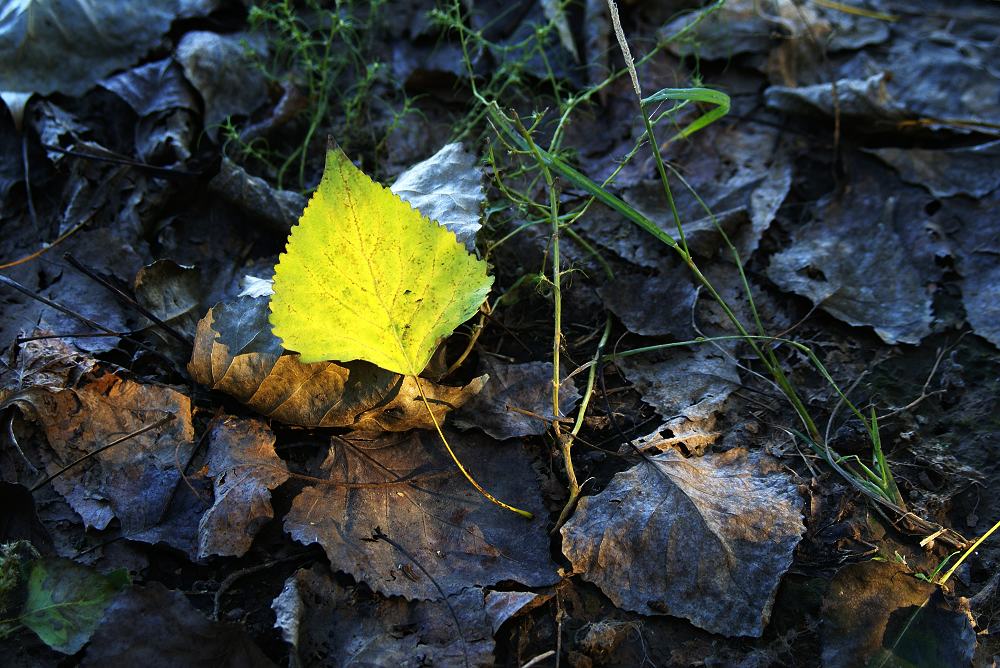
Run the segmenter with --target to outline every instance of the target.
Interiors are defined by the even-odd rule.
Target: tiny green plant
[[[478,312],[493,285],[485,262],[470,254],[451,231],[417,212],[410,205],[357,169],[338,146],[328,147],[323,178],[298,223],[292,228],[286,248],[275,268],[274,291],[270,301],[272,330],[285,348],[299,352],[302,362],[365,360],[393,372],[412,376],[440,437],[458,468],[474,487],[495,504],[529,518],[531,514],[500,501],[480,486],[463,466],[448,443],[417,379],[443,338]]]

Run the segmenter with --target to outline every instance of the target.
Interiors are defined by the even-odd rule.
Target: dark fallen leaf
[[[837,112],[843,120],[861,131],[871,131],[886,130],[907,117],[907,112],[887,90],[885,73],[879,73],[863,79],[839,79],[836,84],[822,83],[799,87],[773,86],[765,90],[765,101],[769,108],[795,115],[817,116],[832,116]]]
[[[541,435],[547,430],[552,419],[552,364],[547,362],[532,362],[521,364],[506,364],[489,360],[483,363],[481,370],[487,374],[489,379],[481,392],[458,411],[451,415],[450,424],[463,429],[479,428],[494,438],[501,440],[532,435]],[[560,411],[563,416],[568,415],[579,400],[580,396],[572,379],[565,379],[560,386]],[[529,411],[537,418],[515,410]]]
[[[934,226],[924,208],[932,199],[920,189],[902,185],[891,173],[871,159],[859,157],[847,163],[852,184],[817,201],[813,220],[793,233],[793,241],[790,246],[772,257],[767,275],[783,289],[805,296],[835,317],[855,326],[871,326],[886,343],[917,343],[930,332],[932,313],[929,286],[942,273],[935,260],[950,252],[943,244],[934,241]]]
[[[142,65],[99,81],[100,86],[114,93],[124,100],[140,117],[179,108],[187,109],[194,112],[200,111],[198,102],[190,85],[184,77],[183,71],[173,59],[168,58]]]
[[[46,473],[53,475],[65,466],[115,440],[155,423],[171,413],[174,417],[172,421],[131,438],[82,461],[53,479],[52,484],[67,500],[88,526],[103,530],[117,516],[124,532],[137,531],[156,523],[165,509],[180,475],[175,462],[186,460],[193,446],[190,399],[170,387],[141,384],[107,374],[77,388],[53,391],[43,388],[31,388],[10,397],[7,403],[16,405],[39,422],[47,437],[49,448],[42,451]]]
[[[197,268],[178,264],[170,260],[161,259],[143,267],[136,275],[133,285],[134,294],[138,303],[178,333],[193,340],[199,318],[202,293],[200,272]],[[183,345],[156,323],[147,320],[145,325],[165,343],[174,346]]]
[[[297,221],[308,202],[300,193],[274,188],[262,178],[250,175],[246,170],[224,155],[219,170],[209,183],[209,189],[250,216],[266,224],[269,229],[286,234]]]
[[[692,313],[697,293],[684,269],[672,263],[667,273],[650,275],[617,273],[615,278],[597,290],[607,308],[619,318],[629,331],[642,336],[669,336],[675,340],[686,340],[694,338],[697,334],[692,325]]]
[[[194,668],[252,668],[275,666],[259,649],[242,626],[209,621],[203,614],[191,605],[181,592],[169,590],[159,583],[150,583],[143,587],[136,587],[120,595],[112,601],[83,658],[82,666],[106,668],[175,668],[179,666]]]
[[[19,133],[13,117],[6,104],[0,99],[0,202],[6,203],[6,198],[12,187],[21,182],[24,177],[23,162],[21,152],[22,138]]]
[[[10,543],[19,540],[31,542],[39,552],[49,552],[52,548],[52,540],[38,516],[33,498],[29,489],[19,484],[2,481],[0,485],[0,544]]]
[[[218,34],[204,31],[192,31],[185,34],[178,44],[175,55],[187,78],[198,92],[204,102],[204,124],[206,133],[213,138],[217,136],[222,123],[232,116],[247,116],[267,101],[266,81],[263,74],[251,61],[247,54],[247,47],[241,42],[249,40],[247,36]]]
[[[832,581],[823,605],[823,665],[832,668],[852,668],[856,666],[911,666],[921,668],[954,668],[971,666],[976,644],[976,635],[969,618],[967,605],[946,598],[936,585],[916,579],[899,564],[875,561],[847,565],[839,571]]]
[[[262,414],[287,424],[318,427],[349,427],[361,431],[403,431],[415,428],[433,428],[433,423],[420,397],[415,379],[386,371],[366,362],[302,364],[297,355],[284,354],[279,341],[272,335],[268,318],[268,297],[246,297],[216,304],[199,323],[193,354],[187,369],[197,382],[230,395]],[[463,387],[449,387],[424,380],[420,382],[439,422],[451,410],[463,404],[478,392],[486,380],[480,377]]]
[[[923,186],[934,195],[942,198],[962,194],[974,197],[983,197],[1000,187],[1000,171],[995,168],[1000,160],[1000,140],[974,146],[937,150],[888,148],[872,149],[867,151],[895,169],[903,180],[909,183]]]
[[[72,310],[117,332],[130,332],[136,321],[135,314],[125,307],[105,288],[77,271],[62,259],[55,259],[51,253],[45,265],[24,267],[20,276],[11,276],[28,287]],[[137,248],[124,239],[129,235],[112,233],[107,227],[88,231],[80,231],[62,243],[59,250],[70,253],[90,269],[124,287],[141,267],[144,248]],[[61,334],[96,333],[76,319],[5,287],[2,291],[4,317],[0,324],[0,345],[9,345],[17,335],[41,329]],[[88,352],[103,352],[115,347],[119,340],[115,337],[103,336],[93,337],[71,337],[74,346]]]
[[[81,95],[98,80],[116,69],[133,64],[159,43],[175,19],[207,15],[218,4],[213,0],[154,0],[137,7],[126,1],[60,0],[29,0],[7,8],[0,30],[0,79],[5,89],[49,94],[56,91],[69,95]]]
[[[400,175],[390,189],[424,215],[453,231],[458,239],[471,252],[475,252],[476,235],[481,226],[481,209],[486,199],[482,184],[482,171],[477,164],[477,157],[457,142],[446,145],[429,158],[410,167]]]
[[[448,601],[424,601],[408,602],[397,597],[387,598],[365,592],[362,588],[348,589],[333,581],[326,566],[301,569],[286,581],[284,588],[272,605],[277,619],[275,623],[303,666],[316,662],[325,666],[388,666],[413,667],[429,665],[440,666],[492,666],[494,644],[481,589],[469,588],[453,594]],[[458,619],[457,625],[448,605]]]
[[[27,586],[27,598],[17,620],[32,630],[50,647],[66,654],[74,654],[88,641],[98,626],[105,610],[115,595],[130,583],[126,570],[120,570],[104,575],[64,558],[44,558],[32,563]]]
[[[557,580],[544,525],[538,518],[530,522],[489,502],[462,477],[434,433],[413,432],[408,435],[383,435],[372,441],[336,441],[322,466],[328,480],[302,490],[285,519],[285,530],[303,544],[320,543],[335,569],[349,573],[384,595],[424,599],[439,599],[440,593],[428,576],[411,562],[416,559],[448,596],[472,587],[510,580],[529,586],[545,586]],[[446,434],[456,454],[473,476],[499,498],[541,516],[545,512],[528,455],[516,441],[499,443],[472,432],[461,434],[450,431]],[[378,528],[394,543],[370,539]]]
[[[668,420],[681,416],[693,420],[703,420],[709,418],[720,409],[730,394],[740,383],[736,362],[708,343],[702,343],[688,349],[679,348],[669,351],[669,355],[664,361],[652,362],[640,357],[626,357],[615,361],[616,365],[640,394],[645,402],[654,408],[659,415]]]
[[[564,554],[571,560],[574,572],[597,585],[618,607],[648,615],[661,614],[683,617],[702,629],[728,636],[760,636],[766,626],[780,579],[791,563],[793,552],[804,530],[800,499],[794,484],[769,457],[737,448],[723,454],[687,459],[669,450],[616,475],[602,493],[583,498],[575,512],[562,529]]]
[[[960,270],[962,277],[962,296],[965,307],[966,318],[977,334],[984,337],[996,346],[1000,347],[1000,251],[1000,221],[996,214],[1000,207],[1000,190],[987,197],[973,202],[960,197],[948,203],[943,212],[961,219],[963,223],[958,242],[961,255]]]
[[[216,424],[209,435],[207,473],[214,481],[214,503],[201,519],[199,527],[199,544],[198,557],[203,558],[211,555],[240,556],[246,553],[259,529],[274,516],[269,492],[289,478],[287,467],[274,451],[275,436],[263,421],[249,419],[229,418]]]

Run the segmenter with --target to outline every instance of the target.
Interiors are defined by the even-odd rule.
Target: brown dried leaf
[[[648,615],[663,614],[684,617],[700,628],[729,636],[761,636],[769,617],[780,579],[791,563],[793,552],[804,530],[800,500],[795,486],[766,456],[736,448],[723,454],[687,459],[669,450],[616,475],[602,493],[582,499],[575,513],[562,529],[563,551],[578,574],[597,585],[618,607]]]
[[[160,420],[169,414],[174,416],[172,421],[133,437],[82,461],[54,479],[52,484],[89,526],[104,530],[115,516],[120,520],[124,532],[136,531],[156,524],[166,508],[180,477],[175,461],[185,461],[193,447],[190,398],[169,387],[142,384],[107,374],[78,388],[53,391],[43,388],[32,388],[12,396],[7,403],[16,405],[40,422],[48,440],[49,449],[42,452],[46,472],[51,475],[86,454]]]
[[[529,521],[497,507],[471,486],[457,470],[433,433],[413,432],[405,436],[387,434],[370,441],[345,440],[334,444],[323,465],[330,481],[303,489],[285,518],[285,528],[298,542],[321,543],[335,569],[347,572],[382,594],[425,599],[439,599],[439,590],[411,561],[418,561],[448,596],[468,587],[483,586],[510,579],[528,586],[543,586],[557,581],[554,564],[550,561],[548,537],[542,520]],[[498,443],[473,432],[446,434],[462,463],[495,495],[542,517],[544,509],[528,454],[515,442]],[[390,541],[371,539],[378,528]]]
[[[202,516],[199,526],[199,542],[198,557],[203,558],[211,555],[240,556],[246,553],[259,529],[274,516],[269,492],[289,478],[288,468],[274,450],[275,436],[263,421],[251,419],[230,418],[215,424],[209,436],[207,472],[214,482],[214,505]]]
[[[311,427],[348,427],[361,431],[405,431],[416,428],[433,428],[433,422],[421,400],[415,379],[381,369],[369,363],[359,361],[342,364],[331,362],[302,364],[297,355],[284,354],[279,341],[271,334],[266,297],[245,296],[215,305],[198,324],[193,354],[187,369],[197,382],[234,397],[257,412],[287,424]],[[426,380],[420,382],[439,422],[449,411],[464,404],[484,386],[484,377],[475,379],[463,388],[439,385]]]

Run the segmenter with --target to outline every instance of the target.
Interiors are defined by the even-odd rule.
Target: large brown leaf
[[[386,371],[366,362],[302,364],[297,355],[284,354],[279,341],[272,335],[268,321],[268,298],[245,296],[215,305],[199,323],[192,358],[187,368],[197,382],[234,397],[257,412],[287,424],[311,427],[348,427],[362,431],[405,431],[416,428],[433,428],[433,423],[420,397],[415,378]],[[476,379],[463,387],[449,387],[424,380],[420,382],[439,422],[451,410],[463,404],[480,390],[486,377]]]
[[[616,475],[602,493],[582,499],[575,513],[562,529],[564,554],[570,559],[575,573],[596,584],[618,607],[645,614],[667,614],[686,618],[702,629],[729,636],[760,636],[767,622],[781,576],[787,570],[804,528],[797,488],[771,459],[739,449],[689,460],[669,450]]]
[[[425,599],[441,598],[430,575],[447,596],[467,588],[512,580],[531,587],[552,584],[558,579],[549,554],[549,540],[542,520],[528,521],[489,502],[460,475],[434,433],[413,432],[406,436],[386,434],[370,441],[335,441],[323,465],[329,480],[302,490],[285,519],[285,528],[298,542],[321,544],[335,569],[347,572],[383,594]],[[472,432],[463,435],[449,431],[448,440],[472,475],[498,497],[544,517],[544,508],[529,457],[517,441],[497,442]],[[378,529],[388,540],[372,540]],[[426,574],[413,564],[415,560],[426,570]]]

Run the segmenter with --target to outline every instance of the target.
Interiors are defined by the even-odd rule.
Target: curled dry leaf
[[[264,524],[274,517],[270,491],[287,480],[290,476],[287,467],[274,450],[275,435],[261,420],[230,418],[216,424],[210,433],[206,469],[214,484],[214,503],[200,519],[198,557],[214,555],[241,556],[249,549],[255,535]]]
[[[768,457],[736,448],[723,454],[687,459],[669,450],[616,475],[602,493],[582,499],[575,513],[562,529],[563,549],[575,572],[598,586],[619,607],[644,614],[666,614],[686,618],[702,629],[729,636],[761,636],[769,617],[780,579],[791,563],[793,552],[804,530],[800,498],[792,481]]]
[[[325,566],[316,565],[309,569],[301,569],[286,581],[283,589],[272,605],[276,615],[275,625],[300,661],[321,655],[325,658],[323,665],[334,666],[362,665],[367,666],[492,666],[494,644],[484,602],[484,592],[478,588],[465,589],[449,597],[448,605],[443,601],[405,601],[397,597],[387,598],[356,588],[345,588],[334,580]]]
[[[439,590],[426,574],[449,596],[467,588],[513,580],[527,586],[544,586],[558,580],[549,555],[549,540],[542,522],[529,522],[494,505],[464,481],[435,436],[426,432],[413,432],[405,436],[385,434],[372,441],[335,441],[323,465],[329,479],[301,491],[285,518],[285,528],[298,542],[321,544],[335,569],[345,571],[385,595],[425,599],[439,599]],[[457,455],[474,477],[489,484],[491,491],[538,515],[544,511],[529,456],[516,442],[498,443],[473,432],[445,432]],[[389,540],[371,540],[378,528]],[[417,568],[411,561],[419,562],[428,573]]]
[[[259,413],[287,424],[314,427],[348,427],[362,431],[404,431],[416,428],[433,428],[433,422],[421,400],[415,378],[386,371],[366,362],[358,361],[341,364],[333,362],[301,363],[298,355],[284,353],[279,341],[272,335],[268,321],[268,297],[244,297],[216,304],[198,324],[193,354],[187,368],[197,382],[232,396]],[[420,381],[439,422],[451,410],[463,404],[480,390],[486,377],[476,379],[463,387],[449,387],[424,380]]]
[[[107,374],[77,388],[52,391],[45,388],[32,388],[11,396],[4,405],[16,405],[39,422],[47,438],[49,448],[41,451],[46,473],[53,476],[66,466],[108,444],[156,423],[168,415],[174,416],[171,421],[132,437],[76,464],[53,479],[52,484],[82,518],[86,526],[104,530],[115,516],[120,520],[124,532],[137,531],[155,524],[166,509],[180,476],[175,461],[186,461],[193,447],[190,398],[169,387],[142,384]]]

